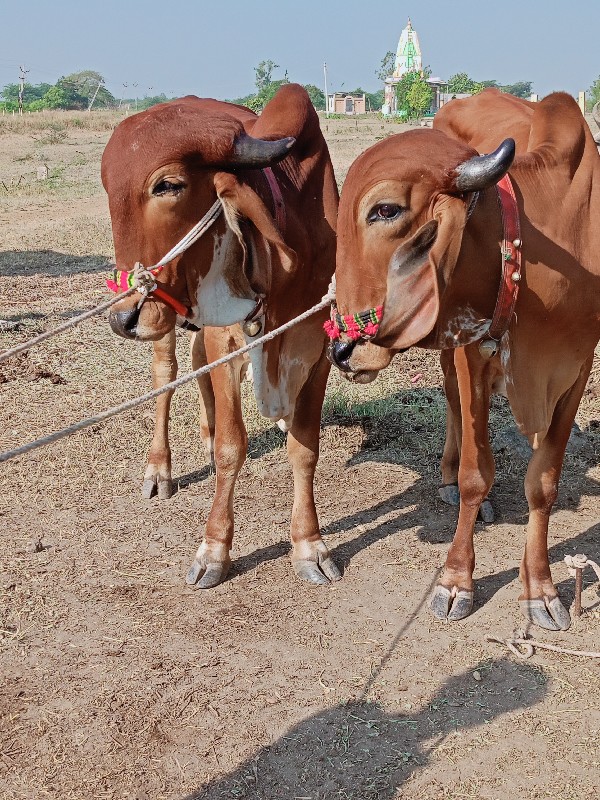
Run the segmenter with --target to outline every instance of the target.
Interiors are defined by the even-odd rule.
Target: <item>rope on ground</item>
[[[97,415],[84,419],[77,423],[14,449],[0,453],[0,463],[4,462],[38,448],[55,442],[78,431],[99,423],[111,417],[129,410],[149,401],[167,392],[173,391],[185,384],[193,380],[271,340],[318,312],[329,306],[331,302],[331,296],[328,292],[321,301],[293,319],[243,347],[209,364],[183,376],[159,388],[106,410]],[[119,295],[120,299],[125,295]]]
[[[71,328],[92,317],[102,313],[121,300],[137,291],[139,287],[135,286],[127,291],[83,313],[68,320],[54,329],[44,332],[33,338],[0,353],[0,363],[1,363],[12,357],[28,350],[40,343]]]
[[[584,657],[600,659],[600,652],[583,651],[565,648],[555,645],[545,643],[529,638],[520,631],[514,637],[505,639],[490,635],[485,636],[487,641],[504,645],[515,655],[522,659],[527,659],[534,655],[535,649],[542,649],[560,653]]]

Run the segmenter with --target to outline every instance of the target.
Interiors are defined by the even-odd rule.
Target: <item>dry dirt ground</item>
[[[370,387],[346,387],[333,375],[326,403],[316,493],[323,531],[345,578],[335,586],[311,588],[294,578],[287,555],[292,483],[282,435],[258,417],[246,386],[250,446],[235,500],[237,528],[230,579],[208,593],[188,589],[183,581],[209,510],[214,484],[197,432],[195,391],[186,386],[174,400],[172,436],[177,492],[170,501],[141,501],[139,492],[153,409],[146,407],[0,467],[0,798],[167,800],[237,798],[285,800],[489,798],[579,800],[598,796],[600,785],[600,661],[540,651],[526,662],[484,639],[487,633],[507,637],[523,623],[518,610],[518,571],[526,519],[522,482],[525,460],[510,435],[510,417],[503,402],[495,402],[491,421],[499,473],[493,495],[498,521],[477,527],[477,609],[467,620],[446,626],[432,619],[425,599],[447,552],[456,514],[437,498],[438,466],[443,440],[443,402],[435,354],[410,351]],[[20,326],[0,336],[6,347],[99,302],[104,296],[103,275],[112,250],[106,202],[98,178],[99,159],[113,121],[106,116],[39,117],[19,126],[0,116],[0,319]],[[148,389],[150,349],[115,338],[98,318],[0,368],[1,448],[9,448]],[[577,418],[580,427],[566,460],[561,496],[551,524],[550,549],[554,579],[568,605],[574,588],[562,558],[578,551],[600,561],[600,376],[597,364]],[[375,120],[330,120],[324,124],[340,182],[356,154],[398,127]],[[534,632],[543,641],[583,650],[600,650],[600,598],[591,574],[585,576],[584,615],[565,633]],[[181,369],[190,368],[185,336],[178,341]],[[40,163],[50,168],[46,181],[34,179]]]

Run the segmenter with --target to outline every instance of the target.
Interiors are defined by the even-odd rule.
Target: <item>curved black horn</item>
[[[504,140],[494,152],[486,155],[476,156],[461,164],[456,169],[457,175],[454,182],[455,190],[463,192],[470,192],[483,190],[497,183],[506,173],[510,167],[515,157],[515,142],[511,137]]]
[[[280,161],[288,155],[296,140],[293,136],[271,141],[254,138],[243,132],[234,142],[231,161],[235,166],[255,168],[267,167]]]

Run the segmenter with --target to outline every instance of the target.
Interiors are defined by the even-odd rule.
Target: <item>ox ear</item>
[[[439,291],[436,271],[429,259],[438,234],[438,220],[431,220],[426,223],[408,240],[404,242],[394,251],[388,267],[387,289],[383,317],[377,341],[394,349],[404,349],[410,347],[427,336],[435,325],[439,311]]]
[[[286,245],[269,211],[261,199],[251,187],[239,181],[235,175],[227,172],[215,173],[214,181],[217,194],[223,205],[228,224],[238,238],[245,253],[248,247],[244,241],[239,222],[240,218],[249,220],[264,240],[254,242],[258,257],[252,265],[254,282],[268,290],[277,281],[278,270],[272,271],[273,250],[285,273],[290,274],[295,271],[297,263],[297,253]]]

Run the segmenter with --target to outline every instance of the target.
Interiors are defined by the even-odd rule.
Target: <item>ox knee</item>
[[[459,472],[459,487],[461,503],[465,504],[466,506],[479,508],[480,504],[486,499],[493,483],[493,474],[484,474],[481,470],[467,469],[461,469]]]
[[[558,484],[557,479],[549,475],[532,475],[528,472],[525,482],[525,492],[530,511],[536,511],[545,515],[550,515],[553,506],[556,501],[558,493]]]

